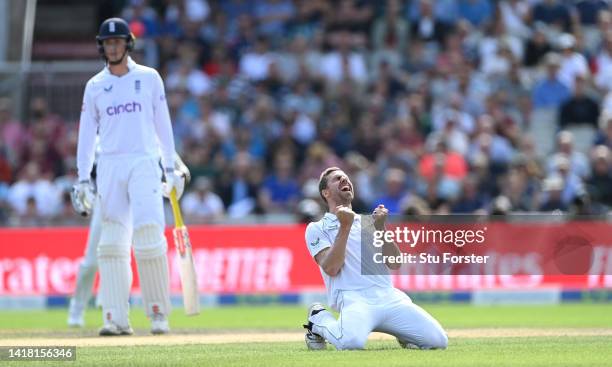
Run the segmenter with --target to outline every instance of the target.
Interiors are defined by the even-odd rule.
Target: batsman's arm
[[[175,165],[175,147],[173,133],[169,111],[165,95],[165,91],[163,81],[160,75],[156,71],[154,77],[153,99],[154,113],[154,124],[161,150],[162,166],[166,169],[174,169]]]
[[[97,133],[98,121],[98,117],[95,104],[91,95],[91,80],[86,85],[82,104],[79,125],[77,149],[77,160],[78,182],[89,181],[95,157],[95,142]]]

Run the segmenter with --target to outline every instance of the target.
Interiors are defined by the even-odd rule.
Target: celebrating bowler
[[[307,247],[320,268],[327,291],[329,305],[341,314],[338,320],[319,303],[312,304],[308,311],[305,340],[308,349],[326,349],[326,341],[334,345],[338,350],[363,349],[372,330],[394,335],[402,347],[416,347],[422,349],[443,349],[447,347],[448,338],[438,321],[420,307],[414,304],[405,293],[393,287],[389,274],[371,275],[361,275],[361,264],[362,216],[355,214],[350,206],[354,196],[353,184],[345,173],[335,166],[325,170],[321,175],[319,183],[319,193],[330,209],[322,219],[307,226],[305,237]],[[381,204],[374,211],[372,218],[374,226],[377,230],[383,230],[388,212]],[[382,247],[383,254],[391,256],[401,254],[395,242],[387,242]],[[386,264],[391,269],[398,264]]]

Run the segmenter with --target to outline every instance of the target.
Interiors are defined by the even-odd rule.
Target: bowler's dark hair
[[[327,202],[325,198],[322,193],[323,189],[327,189],[328,180],[328,176],[332,173],[336,171],[341,170],[339,167],[329,167],[323,171],[320,177],[319,184],[319,193],[323,201],[323,202],[327,204]]]

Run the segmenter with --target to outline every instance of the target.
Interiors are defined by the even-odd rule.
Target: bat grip
[[[175,227],[179,228],[184,226],[184,224],[176,194],[176,188],[172,188],[171,192],[170,193],[170,201],[174,217],[175,223]]]

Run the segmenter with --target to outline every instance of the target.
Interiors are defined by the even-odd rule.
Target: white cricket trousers
[[[424,349],[443,349],[447,347],[448,337],[439,323],[428,313],[416,304],[403,292],[392,287],[384,288],[375,286],[363,290],[353,291],[341,291],[338,300],[340,315],[337,320],[330,311],[321,311],[308,319],[313,323],[312,331],[322,336],[339,350],[363,349],[370,333],[374,331],[390,334],[396,337],[402,342]]]
[[[127,155],[103,156],[99,157],[97,183],[103,223],[108,221],[123,224],[130,240],[133,230],[143,225],[154,225],[164,228],[165,222],[163,208],[163,198],[161,192],[161,171],[158,158],[146,156],[125,154]],[[129,245],[131,241],[126,241],[125,245]]]

